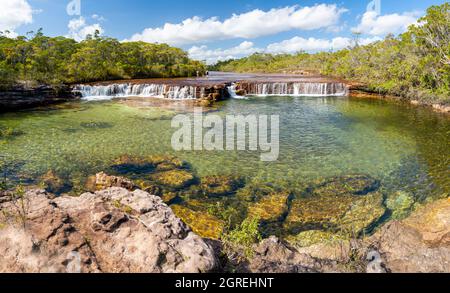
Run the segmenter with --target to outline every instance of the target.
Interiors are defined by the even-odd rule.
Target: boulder
[[[201,238],[192,232],[172,211],[160,198],[139,190],[132,192],[122,188],[112,188],[94,193],[85,193],[78,197],[63,196],[56,198],[44,191],[38,190],[28,191],[25,195],[27,205],[25,226],[16,222],[14,203],[7,202],[0,206],[3,212],[0,221],[7,224],[0,232],[0,251],[2,258],[0,265],[0,272],[58,272],[159,273],[163,272],[176,273],[186,273],[209,272],[216,268],[217,262],[213,249]]]
[[[419,208],[408,218],[402,221],[394,221],[389,223],[383,227],[374,235],[365,241],[369,244],[368,245],[377,247],[382,256],[383,262],[390,272],[413,273],[450,272],[450,199],[446,198],[426,205]]]
[[[119,187],[131,190],[135,189],[135,184],[130,180],[126,178],[115,176],[110,176],[104,173],[105,172],[101,172],[97,174],[88,178],[86,185],[86,190],[93,192],[103,190],[112,187]]]

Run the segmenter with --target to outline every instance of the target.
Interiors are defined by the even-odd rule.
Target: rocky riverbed
[[[237,258],[235,253],[227,249],[222,241],[203,238],[194,233],[159,197],[138,189],[131,191],[123,187],[130,187],[128,182],[115,177],[106,177],[100,174],[96,176],[95,189],[105,189],[91,193],[84,193],[77,197],[65,195],[58,197],[41,189],[31,189],[19,195],[4,191],[0,197],[0,253],[2,257],[0,272],[82,272],[86,273],[113,272],[212,272],[216,271],[269,272],[450,272],[450,199],[446,198],[420,207],[407,219],[388,223],[371,236],[348,239],[333,237],[322,231],[311,231],[294,241],[287,241],[271,236],[252,246],[253,256],[245,258]]]

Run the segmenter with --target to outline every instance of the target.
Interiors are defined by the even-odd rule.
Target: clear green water
[[[9,167],[6,175],[11,182],[24,181],[41,176],[51,170],[74,181],[106,169],[114,159],[123,154],[135,155],[172,154],[190,163],[198,176],[222,174],[234,174],[247,177],[249,181],[270,182],[277,185],[302,188],[307,182],[318,178],[348,174],[366,174],[380,179],[387,193],[403,190],[414,194],[417,199],[435,198],[450,193],[450,120],[447,116],[434,113],[429,110],[382,101],[348,98],[312,98],[282,97],[266,98],[257,97],[246,100],[230,100],[222,103],[215,114],[280,114],[280,156],[278,162],[266,163],[260,161],[259,153],[239,152],[174,152],[169,144],[174,130],[170,126],[170,119],[176,112],[155,107],[141,108],[129,106],[119,101],[72,103],[61,107],[20,112],[0,115],[0,127],[14,129],[22,135],[0,138],[0,152]]]

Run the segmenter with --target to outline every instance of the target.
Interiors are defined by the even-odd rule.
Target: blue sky
[[[315,51],[340,49],[348,45],[355,31],[362,33],[361,42],[368,43],[382,38],[388,33],[400,33],[424,13],[427,7],[446,2],[431,0],[400,0],[396,1],[380,0],[380,10],[367,10],[367,6],[372,0],[337,1],[325,0],[302,1],[282,0],[273,1],[261,0],[240,1],[236,0],[219,1],[193,0],[189,1],[173,0],[156,1],[132,0],[123,1],[115,0],[81,0],[81,15],[68,15],[66,9],[71,0],[0,0],[0,29],[12,31],[11,35],[22,34],[42,27],[45,33],[53,36],[60,35],[69,36],[80,40],[97,29],[105,35],[124,40],[141,40],[149,42],[166,42],[189,51],[193,58],[205,60],[209,63],[233,57],[241,57],[257,51],[264,51],[272,53],[292,53],[300,50]]]

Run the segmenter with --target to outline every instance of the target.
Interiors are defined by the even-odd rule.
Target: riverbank
[[[407,273],[450,272],[450,199],[443,199],[417,208],[415,212],[405,220],[388,223],[372,236],[345,240],[337,238],[325,240],[326,235],[317,231],[305,241],[287,242],[273,236],[251,246],[251,255],[239,258],[240,250],[230,250],[223,241],[204,239],[197,235],[164,204],[161,198],[140,190],[130,191],[124,188],[113,187],[93,193],[85,193],[77,197],[62,196],[58,197],[42,190],[28,190],[19,198],[6,193],[0,194],[1,221],[0,232],[0,251],[3,260],[0,264],[0,272],[117,273],[182,273],[235,272],[270,273],[338,272]],[[126,180],[110,182],[110,184],[128,188]]]
[[[450,104],[446,104],[425,102],[417,100],[410,100],[397,96],[386,94],[381,93],[373,90],[363,84],[351,82],[346,82],[349,87],[349,92],[351,97],[362,98],[377,99],[381,99],[393,101],[399,101],[403,102],[408,103],[415,106],[426,107],[433,109],[433,111],[446,114],[450,114]]]

